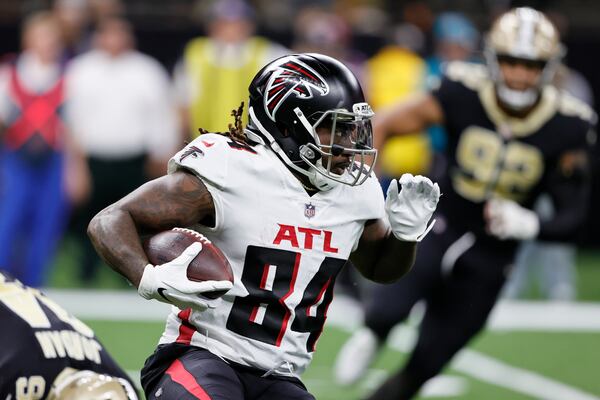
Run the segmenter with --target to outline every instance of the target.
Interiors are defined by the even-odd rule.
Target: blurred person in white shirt
[[[168,74],[156,60],[135,50],[135,43],[131,25],[124,19],[116,16],[107,18],[100,22],[95,33],[93,50],[74,58],[68,70],[66,87],[68,99],[67,120],[74,137],[86,153],[92,180],[92,193],[89,202],[80,210],[76,223],[77,235],[83,246],[80,271],[83,282],[88,283],[94,278],[99,260],[85,233],[86,226],[93,215],[143,183],[147,178],[159,176],[166,172],[166,162],[179,145],[177,121]]]

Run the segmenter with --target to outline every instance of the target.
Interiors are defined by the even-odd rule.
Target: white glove
[[[202,296],[201,293],[231,289],[232,285],[231,281],[206,281],[200,282],[190,281],[187,277],[187,268],[189,264],[202,250],[202,243],[196,242],[188,247],[175,259],[164,264],[155,266],[148,264],[145,268],[137,292],[145,299],[155,299],[159,301],[174,305],[181,309],[192,308],[196,310],[203,311],[209,308],[214,308],[219,299],[212,300]]]
[[[499,198],[495,198],[487,201],[484,210],[484,216],[487,222],[486,229],[490,234],[503,240],[508,239],[526,240],[535,238],[539,232],[540,224],[538,216],[534,211],[524,208],[517,203],[511,200]]]
[[[427,224],[436,208],[440,195],[440,190],[438,184],[433,182],[426,177],[418,175],[414,176],[410,174],[403,174],[399,181],[402,186],[400,193],[398,191],[398,182],[395,178],[388,188],[385,206],[391,228],[396,238],[403,241],[419,242],[429,231],[434,226],[435,220],[428,227]]]

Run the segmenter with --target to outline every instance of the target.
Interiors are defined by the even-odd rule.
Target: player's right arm
[[[430,220],[437,206],[440,196],[439,186],[426,177],[403,174],[400,180],[393,180],[389,186],[385,202],[386,219],[371,220],[366,224],[357,249],[352,255],[351,260],[362,275],[371,280],[380,283],[390,283],[399,279],[411,269],[415,259],[417,245],[434,225]]]
[[[154,233],[177,226],[189,226],[208,217],[215,217],[215,209],[212,197],[205,185],[199,178],[183,169],[171,174],[158,178],[143,185],[122,199],[97,214],[91,221],[88,227],[88,234],[98,253],[111,267],[124,276],[138,288],[145,267],[150,263],[143,250],[139,235]]]
[[[407,134],[420,131],[432,125],[444,123],[444,115],[442,107],[436,97],[430,93],[425,93],[416,95],[407,100],[396,103],[386,109],[377,112],[373,119],[374,139],[374,147],[380,149],[387,139],[393,136],[398,135]]]

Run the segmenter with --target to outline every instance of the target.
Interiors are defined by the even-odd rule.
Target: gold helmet
[[[497,86],[497,92],[500,99],[506,106],[518,110],[532,105],[538,98],[541,88],[551,81],[565,52],[564,46],[561,44],[559,34],[553,23],[542,13],[532,8],[527,7],[513,8],[502,15],[494,22],[490,31],[486,38],[485,51],[486,60],[492,76]],[[542,69],[542,75],[535,88],[519,91],[508,88],[504,83],[499,68],[498,59],[504,57],[518,59],[536,64]]]
[[[125,379],[102,374],[87,370],[80,371],[69,368],[67,368],[56,378],[48,396],[48,400],[66,400],[70,399],[87,400],[138,400],[137,394],[129,382]]]

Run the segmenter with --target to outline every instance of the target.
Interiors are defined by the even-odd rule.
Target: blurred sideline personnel
[[[69,201],[76,202],[82,199],[81,187],[69,178],[77,175],[83,160],[70,141],[65,128],[61,110],[65,102],[64,85],[64,69],[61,61],[63,48],[58,21],[48,11],[30,15],[23,24],[22,37],[23,50],[14,61],[0,67],[0,263],[26,284],[37,287],[44,283],[46,270],[53,258],[57,242],[61,238],[66,221]]]
[[[432,88],[438,86],[443,74],[443,66],[452,61],[461,61],[478,62],[476,52],[479,48],[479,32],[466,15],[456,12],[445,12],[438,15],[435,20],[432,28],[434,47],[434,53],[426,59],[427,69],[427,87]],[[429,174],[435,174],[438,168],[442,168],[445,163],[443,159],[437,159],[444,150],[447,142],[446,133],[440,125],[430,126],[428,132],[431,145],[434,151],[432,166],[434,170]]]
[[[352,47],[352,32],[347,20],[335,12],[329,7],[322,5],[310,5],[300,9],[295,18],[293,35],[294,41],[292,47],[296,53],[321,53],[337,59],[350,69],[360,82],[363,82],[365,55]]]
[[[89,327],[37,290],[26,286],[0,270],[0,361],[0,399],[25,400],[49,399],[54,400],[91,400],[95,399],[112,400],[137,400],[138,398],[128,377],[105,350]]]
[[[531,8],[518,8],[506,12],[494,23],[486,44],[487,66],[464,63],[449,63],[439,89],[396,107],[375,121],[376,141],[382,142],[390,132],[409,132],[442,122],[448,133],[448,173],[440,179],[444,197],[436,216],[438,222],[433,231],[422,243],[413,270],[399,283],[374,290],[365,311],[366,327],[357,331],[343,347],[336,363],[336,378],[343,383],[351,383],[360,378],[393,326],[406,318],[416,302],[423,299],[427,302],[417,344],[404,368],[383,384],[369,399],[407,399],[413,397],[427,380],[439,373],[444,366],[483,326],[513,263],[518,241],[535,238],[542,240],[557,241],[572,239],[584,218],[589,194],[588,152],[595,135],[593,128],[594,113],[587,105],[548,84],[564,52],[555,28],[543,14]],[[540,192],[549,193],[555,205],[555,216],[542,222],[530,208]]]
[[[423,34],[416,26],[404,23],[395,27],[390,35],[389,43],[366,62],[365,77],[367,96],[372,103],[375,112],[379,112],[389,106],[414,94],[423,92],[426,88],[426,67],[425,60],[417,53],[423,48],[424,42]],[[428,172],[431,161],[431,152],[429,139],[425,131],[416,130],[401,136],[396,136],[381,144],[379,169],[381,170],[380,179],[385,189],[390,181],[404,173],[421,174]]]
[[[82,281],[89,284],[93,281],[100,260],[85,233],[89,221],[98,212],[151,178],[165,174],[165,163],[180,145],[176,112],[172,97],[168,73],[157,61],[135,49],[135,41],[130,22],[118,16],[110,16],[100,21],[94,34],[94,49],[75,58],[69,66],[66,77],[66,92],[68,99],[66,110],[66,119],[72,134],[86,154],[91,178],[91,196],[78,213],[75,225],[83,251],[79,264]]]
[[[209,8],[206,25],[208,36],[193,39],[186,45],[182,60],[175,68],[175,85],[182,123],[186,140],[198,136],[200,127],[211,132],[226,130],[231,118],[231,110],[247,99],[247,88],[253,77],[262,66],[278,57],[288,53],[287,49],[262,37],[254,36],[255,26],[254,22],[255,14],[251,6],[243,0],[221,0],[212,2]]]
[[[64,54],[65,60],[69,60],[76,56],[90,49],[91,45],[91,28],[90,30],[91,20],[90,9],[88,0],[54,0],[52,6],[52,11],[59,22],[65,47]]]
[[[358,263],[368,268],[360,270],[368,278],[382,283],[398,280],[412,265],[417,243],[428,231],[428,222],[439,200],[439,187],[426,178],[407,175],[392,184],[385,204],[377,178],[371,173],[376,154],[372,146],[371,112],[356,78],[341,62],[317,53],[285,56],[265,66],[250,83],[249,124],[244,132],[239,113],[229,135],[203,134],[169,161],[169,175],[150,182],[95,216],[87,230],[101,256],[135,285],[142,297],[174,304],[158,349],[147,361],[142,372],[142,383],[148,399],[174,398],[253,399],[315,399],[298,379],[309,363],[326,319],[336,276],[357,246],[372,261],[385,252],[392,253],[380,263]],[[186,278],[186,266],[203,248],[196,242],[172,262],[155,266],[149,264],[140,244],[139,233],[154,232],[176,226],[190,227],[202,233],[225,253],[234,271],[235,281],[192,282]],[[229,289],[227,295],[209,302],[201,293]]]

